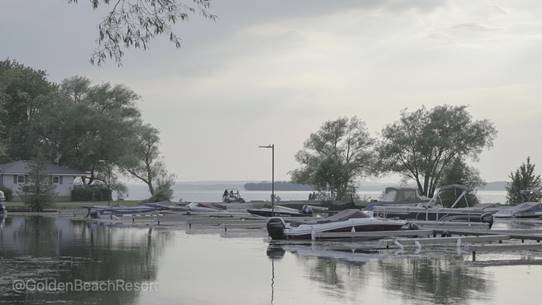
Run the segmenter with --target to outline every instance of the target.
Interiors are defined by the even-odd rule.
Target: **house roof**
[[[0,164],[0,174],[29,174],[32,162],[32,161],[21,160],[2,164]],[[47,166],[47,173],[50,175],[80,176],[87,174],[85,172],[73,169],[70,168],[49,163]]]

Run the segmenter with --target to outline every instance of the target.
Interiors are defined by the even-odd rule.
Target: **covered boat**
[[[430,201],[430,199],[423,197],[418,194],[417,188],[401,187],[386,187],[383,193],[378,200],[373,201],[369,203],[368,208],[370,209],[377,206],[409,205],[414,206],[421,203],[426,203]]]
[[[307,216],[307,214],[299,210],[282,206],[275,206],[275,208],[274,209],[270,208],[248,209],[247,210],[249,213],[254,215],[266,217],[271,217],[275,216],[282,217],[298,217]]]
[[[473,222],[485,222],[491,224],[493,223],[493,216],[494,210],[477,207],[472,206],[472,203],[468,201],[469,195],[473,191],[464,185],[448,185],[435,190],[435,194],[431,200],[408,204],[389,204],[385,205],[377,204],[369,204],[367,210],[377,217],[390,218],[409,220],[438,221]],[[449,208],[443,207],[443,198],[446,193],[453,195],[451,203]],[[460,208],[461,205],[466,206]]]
[[[542,218],[542,203],[538,202],[526,202],[515,206],[501,209],[494,214],[493,217],[498,218]]]
[[[273,239],[311,239],[314,234],[326,232],[377,231],[388,231],[401,229],[407,223],[404,221],[371,217],[359,210],[348,209],[334,215],[313,223],[298,224],[291,222],[286,222],[282,217],[273,217],[268,220],[267,225],[268,235]]]
[[[131,215],[149,213],[153,212],[157,210],[157,208],[147,206],[143,205],[130,207],[124,206],[113,207],[103,206],[98,206],[86,207],[88,211],[87,217],[96,218],[100,218],[106,216],[114,216]]]

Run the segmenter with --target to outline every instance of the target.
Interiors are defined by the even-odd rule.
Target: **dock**
[[[180,213],[160,212],[143,215],[135,215],[128,217],[114,217],[103,219],[87,219],[81,215],[72,217],[72,220],[100,226],[125,226],[149,228],[149,236],[155,230],[183,230],[187,235],[202,234],[217,234],[223,238],[262,238],[268,242],[270,247],[310,247],[307,251],[317,249],[321,252],[346,251],[354,255],[373,253],[377,256],[384,251],[391,251],[396,255],[400,253],[411,253],[415,255],[434,255],[434,253],[470,256],[473,264],[479,261],[479,256],[486,253],[521,253],[531,257],[542,256],[542,229],[490,229],[488,224],[476,222],[454,222],[423,220],[411,221],[417,229],[389,231],[335,232],[315,233],[310,240],[270,240],[266,230],[267,218],[243,213]],[[301,223],[313,222],[318,219],[313,217],[294,217],[286,220]],[[479,266],[500,265],[497,261],[485,264]],[[531,260],[538,263],[542,260]],[[513,261],[518,264],[524,263]]]

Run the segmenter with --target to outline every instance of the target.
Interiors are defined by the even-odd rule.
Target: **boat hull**
[[[317,234],[330,232],[346,232],[389,231],[400,230],[407,222],[374,218],[359,218],[342,221],[326,223],[304,224],[294,227],[284,222],[283,218],[275,217],[269,220],[267,224],[268,235],[273,239],[311,239]]]
[[[427,221],[446,221],[469,222],[480,222],[493,223],[493,214],[480,209],[462,209],[440,208],[431,208],[395,207],[378,207],[372,211],[375,216],[392,219]]]

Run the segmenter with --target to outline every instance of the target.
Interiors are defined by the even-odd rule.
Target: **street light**
[[[274,204],[275,200],[274,185],[274,151],[275,145],[273,144],[269,144],[271,145],[259,146],[259,148],[270,149],[271,149],[272,153],[272,185],[271,183],[272,192],[271,197],[272,209],[271,213],[273,217],[274,215],[274,210],[275,206]]]

